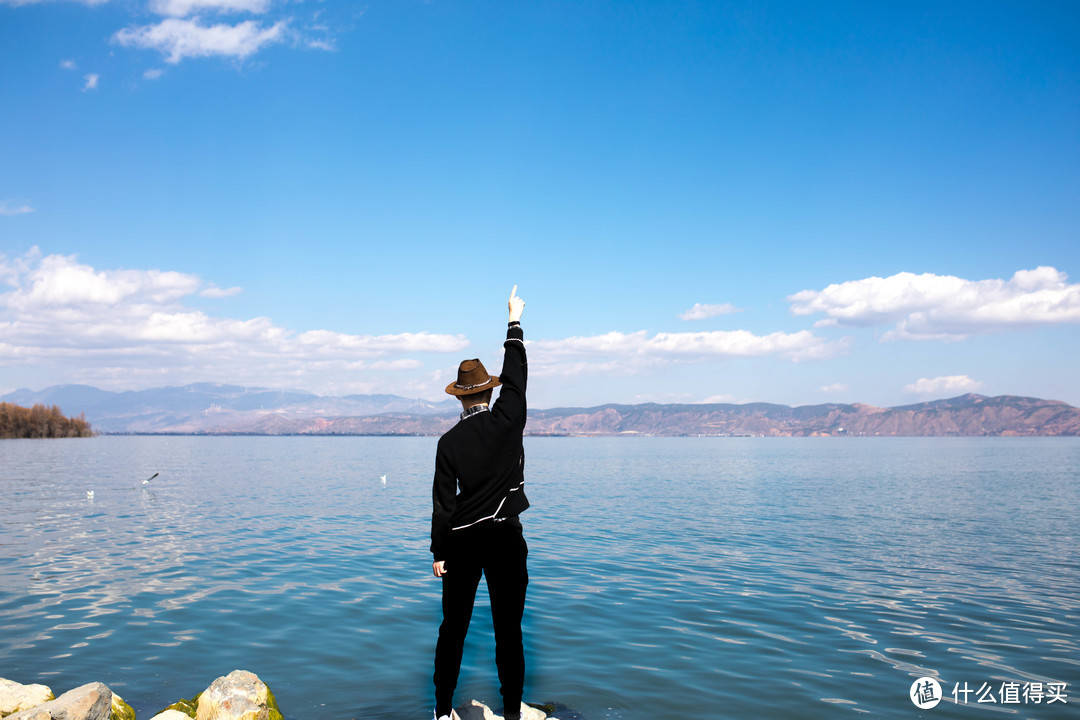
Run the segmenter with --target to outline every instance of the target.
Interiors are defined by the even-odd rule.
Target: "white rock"
[[[502,716],[496,715],[490,708],[476,700],[471,701],[455,709],[455,713],[459,716],[460,720],[503,720]],[[548,720],[547,715],[542,711],[522,703],[520,713],[522,720]],[[558,720],[554,717],[549,720]]]
[[[6,720],[109,720],[112,712],[112,691],[101,682],[89,683],[69,691],[54,700],[8,716]]]
[[[150,720],[191,720],[189,716],[178,710],[172,709],[168,709],[151,718]]]
[[[252,672],[241,670],[235,670],[227,676],[217,678],[200,697],[196,716],[197,720],[281,720],[282,716],[267,685]]]
[[[0,677],[0,717],[4,717],[19,711],[28,709],[52,700],[54,696],[52,691],[49,687],[39,684],[23,684]]]

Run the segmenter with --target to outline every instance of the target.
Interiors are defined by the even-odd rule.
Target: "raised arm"
[[[525,303],[516,293],[517,288],[515,284],[508,302],[509,318],[509,325],[504,346],[504,360],[500,380],[502,384],[499,397],[492,409],[494,413],[509,418],[514,422],[524,425],[526,416],[527,360],[520,321]]]

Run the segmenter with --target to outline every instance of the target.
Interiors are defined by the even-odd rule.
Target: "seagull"
[[[90,489],[89,488],[86,492],[87,499],[89,500],[93,500],[95,495],[95,494],[94,490]]]
[[[387,477],[385,474],[380,476],[381,483],[382,487],[386,488],[387,481]]]
[[[149,484],[150,481],[157,477],[158,477],[159,473],[155,472],[151,477],[142,481],[142,484],[145,485]]]

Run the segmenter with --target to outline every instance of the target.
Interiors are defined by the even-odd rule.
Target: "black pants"
[[[528,550],[519,521],[515,518],[498,523],[486,521],[476,526],[452,532],[453,539],[446,561],[446,573],[442,578],[442,601],[443,617],[436,649],[434,678],[437,717],[450,713],[457,684],[465,639],[470,622],[480,576],[485,575],[489,593],[496,646],[496,661],[504,707],[511,717],[515,717],[521,703],[524,679],[524,656],[521,627],[528,577],[526,562]]]

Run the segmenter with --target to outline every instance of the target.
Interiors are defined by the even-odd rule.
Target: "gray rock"
[[[150,720],[192,720],[189,716],[178,710],[168,709],[151,718]]]
[[[7,716],[6,720],[111,720],[113,692],[101,682],[89,683],[69,691],[52,701]]]
[[[227,676],[217,678],[199,698],[196,720],[284,720],[275,699],[268,686],[253,673],[242,670],[235,670]]]
[[[502,716],[496,715],[490,708],[476,700],[471,700],[470,702],[458,707],[454,711],[461,720],[503,720]],[[555,718],[550,718],[542,711],[522,703],[520,711],[522,720],[558,720]]]
[[[19,711],[29,709],[54,699],[53,691],[48,687],[40,684],[23,684],[0,677],[0,717],[4,717]]]

